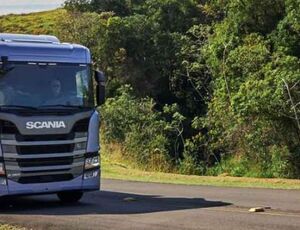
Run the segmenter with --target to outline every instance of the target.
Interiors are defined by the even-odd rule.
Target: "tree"
[[[125,16],[130,14],[131,8],[130,10],[131,1],[127,0],[67,0],[65,3],[65,8],[72,11],[76,11],[87,12],[87,11],[91,12],[95,12],[99,13],[104,12],[113,12],[117,15],[121,16]]]

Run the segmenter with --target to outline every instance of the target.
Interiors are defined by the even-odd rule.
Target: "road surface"
[[[205,186],[190,186],[132,182],[113,180],[103,180],[101,192],[87,193],[79,204],[71,205],[61,205],[54,195],[7,199],[1,201],[0,214],[0,222],[15,224],[34,229],[115,229],[122,230],[141,229],[145,230],[152,229],[169,229],[173,230],[190,229],[252,229],[281,229],[300,229],[300,190],[280,190],[233,188],[225,188]],[[261,213],[248,213],[250,207],[272,207]]]

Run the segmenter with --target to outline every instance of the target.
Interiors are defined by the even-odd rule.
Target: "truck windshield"
[[[68,107],[93,107],[94,105],[92,79],[89,65],[69,64],[39,63],[9,63],[9,66],[4,66],[0,65],[0,107],[27,107],[42,108],[59,106]]]

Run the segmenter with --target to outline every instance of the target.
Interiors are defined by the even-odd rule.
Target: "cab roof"
[[[8,61],[37,62],[65,63],[91,64],[91,57],[89,49],[83,46],[76,44],[62,43],[55,36],[41,35],[10,34],[0,33],[0,57],[7,57]]]

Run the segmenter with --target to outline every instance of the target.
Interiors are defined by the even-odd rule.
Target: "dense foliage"
[[[184,117],[178,113],[176,105],[165,106],[163,112],[158,112],[153,109],[155,105],[153,99],[149,98],[138,99],[133,94],[133,90],[128,84],[118,89],[114,98],[109,98],[106,103],[102,111],[102,115],[105,123],[102,134],[103,133],[105,137],[105,141],[110,143],[113,142],[121,143],[124,150],[124,157],[133,161],[140,167],[145,169],[169,171],[173,169],[175,156],[170,156],[170,152],[177,151],[178,140],[178,133],[181,127],[181,123]],[[170,116],[173,118],[167,121],[166,116]]]
[[[300,0],[153,0],[67,0],[65,4],[68,14],[58,17],[57,30],[61,40],[77,42],[89,47],[93,54],[95,67],[102,69],[108,77],[108,100],[102,110],[103,120],[102,132],[105,141],[122,145],[124,157],[133,161],[141,168],[168,171],[173,170],[188,174],[202,174],[212,175],[227,174],[237,176],[277,177],[300,178],[300,6]]]
[[[238,158],[241,163],[238,172],[233,173],[237,175],[251,175],[269,177],[299,177],[300,161],[299,145],[300,137],[299,115],[300,89],[299,60],[300,56],[299,49],[299,18],[300,2],[296,0],[259,1],[253,0],[245,1],[229,1],[215,12],[226,16],[222,21],[212,25],[213,33],[209,36],[208,41],[203,47],[207,64],[212,73],[213,83],[213,92],[205,119],[204,124],[208,129],[208,135],[211,139],[211,148],[218,151],[222,149],[223,158],[227,156]],[[238,169],[233,165],[231,172]],[[217,0],[214,5],[219,7]]]
[[[176,168],[183,173],[210,174],[215,175],[223,173],[238,176],[284,177],[298,178],[300,174],[300,75],[299,67],[300,49],[300,2],[296,0],[230,0],[226,1],[218,0],[205,1],[195,0],[169,0],[123,1],[111,0],[103,1],[67,0],[66,7],[70,13],[69,19],[64,21],[61,36],[66,39],[82,43],[90,47],[96,60],[95,65],[107,72],[110,98],[103,110],[105,137],[107,141],[120,142],[124,147],[124,154],[133,154],[140,165],[147,166],[157,150],[170,168]],[[132,93],[123,90],[125,83],[132,85]],[[169,107],[170,113],[164,113]]]

